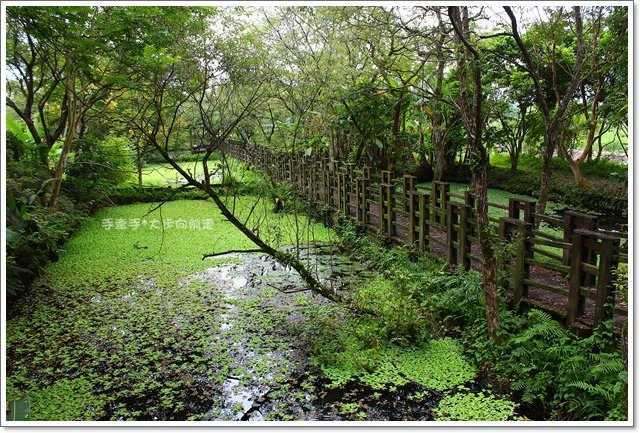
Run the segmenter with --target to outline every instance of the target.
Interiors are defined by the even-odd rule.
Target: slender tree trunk
[[[56,206],[62,182],[62,178],[67,164],[68,155],[75,137],[79,121],[81,116],[79,112],[80,110],[80,104],[75,94],[75,73],[69,69],[66,82],[67,85],[66,89],[68,101],[68,109],[66,133],[65,140],[62,148],[60,157],[55,172],[48,204],[49,209]]]
[[[541,181],[538,199],[536,207],[536,212],[542,215],[545,211],[551,184],[551,163],[556,146],[555,143],[555,130],[551,130],[547,129],[546,133],[545,146],[543,157],[543,163],[541,169]]]
[[[468,40],[469,28],[469,22],[468,11],[466,7],[449,7],[449,16],[460,48],[457,64],[460,87],[459,103],[463,120],[473,156],[471,165],[476,195],[476,213],[478,236],[481,252],[483,267],[483,289],[485,305],[486,322],[490,339],[495,342],[499,342],[498,331],[500,325],[499,304],[497,289],[497,261],[491,238],[488,210],[487,183],[488,153],[482,143],[482,130],[483,126],[482,113],[482,88],[480,62],[480,55],[471,45]],[[471,67],[473,95],[473,105],[469,107],[467,66],[469,62]]]
[[[139,140],[137,140],[136,143],[136,162],[137,172],[138,184],[139,188],[142,188],[143,184],[143,179],[142,181],[143,174],[142,170],[143,168],[142,151]]]
[[[589,183],[587,179],[582,172],[581,167],[581,163],[579,163],[573,160],[569,159],[568,162],[569,162],[569,166],[574,176],[575,181],[578,186],[585,186]]]
[[[510,157],[511,173],[513,175],[517,174],[517,170],[519,155],[517,149],[513,149],[509,154]]]
[[[444,22],[441,15],[440,7],[435,7],[435,11],[439,24],[440,36],[435,46],[436,58],[438,62],[436,70],[436,83],[434,91],[434,106],[432,120],[432,138],[435,149],[434,168],[434,180],[439,181],[443,180],[447,176],[450,169],[449,159],[447,155],[448,148],[447,143],[444,138],[442,109],[441,108],[442,104],[440,100],[443,95],[444,70],[445,64],[443,47],[445,39]]]
[[[545,99],[538,70],[539,65],[534,65],[533,61],[518,32],[516,18],[509,6],[502,6],[510,18],[512,34],[520,50],[527,71],[532,78],[537,103],[544,117],[546,126],[541,181],[538,200],[535,212],[541,214],[545,212],[551,180],[551,162],[557,144],[556,139],[559,126],[580,82],[584,68],[585,51],[584,46],[582,16],[580,6],[573,6],[575,21],[576,47],[576,59],[574,68],[571,75],[571,81],[561,95],[557,81],[553,81],[557,109],[553,114]],[[556,71],[557,65],[552,61],[552,70]],[[555,50],[551,56],[555,59]]]

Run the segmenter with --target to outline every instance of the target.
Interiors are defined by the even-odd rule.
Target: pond
[[[474,381],[475,369],[465,361],[460,345],[453,339],[434,341],[428,347],[406,350],[387,348],[365,353],[351,353],[345,348],[322,349],[338,361],[324,365],[314,358],[313,348],[329,331],[350,326],[354,312],[303,290],[299,275],[262,254],[231,255],[201,262],[195,246],[209,252],[209,241],[186,231],[168,231],[163,245],[171,245],[170,255],[154,254],[156,237],[150,229],[114,233],[103,230],[98,216],[65,245],[67,250],[47,271],[7,323],[7,399],[28,403],[30,420],[124,420],[229,421],[431,420],[438,417],[438,406],[452,396],[482,392]],[[376,277],[373,271],[327,242],[307,244],[298,250],[299,258],[326,284],[342,295]],[[190,212],[207,212],[205,203],[168,203],[164,214],[175,218],[188,206]],[[135,205],[108,210],[113,218],[128,212],[135,216],[145,206]],[[362,370],[349,365],[351,358],[376,357]],[[513,404],[497,417],[503,419],[513,416]],[[224,233],[227,246],[232,233]]]

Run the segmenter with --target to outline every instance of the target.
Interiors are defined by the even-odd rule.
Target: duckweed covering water
[[[224,292],[212,282],[196,278],[178,285],[180,280],[231,259],[201,260],[203,254],[253,247],[242,235],[223,219],[208,201],[177,201],[165,204],[162,209],[144,217],[151,205],[144,204],[105,209],[89,221],[66,245],[60,260],[50,265],[7,322],[7,400],[13,400],[28,395],[31,402],[29,420],[119,419],[203,419],[231,377],[243,379],[243,372],[253,371],[257,374],[286,370],[290,365],[282,361],[277,371],[270,365],[247,368],[234,362],[233,353],[243,335],[223,339],[217,338],[229,324],[226,316],[231,308],[242,308],[245,324],[262,340],[252,346],[265,352],[288,347],[282,339],[274,337],[272,327],[281,323],[255,300],[227,299]],[[267,226],[277,226],[279,243],[284,244],[294,237],[290,216],[270,214]],[[242,198],[235,203],[239,213],[246,212],[256,202],[250,198]],[[332,233],[320,226],[314,226],[315,238],[328,240]],[[175,222],[163,230],[150,225],[153,219]],[[200,221],[200,228],[188,229],[190,220]],[[185,220],[188,228],[177,228],[176,221]]]
[[[439,406],[434,410],[437,416],[437,420],[442,421],[505,421],[513,419],[515,406],[513,402],[480,393],[460,393],[443,398],[440,402]]]
[[[346,350],[335,357],[335,362],[321,366],[322,370],[331,381],[331,387],[339,387],[352,380],[358,381],[374,389],[381,390],[400,387],[412,382],[437,391],[443,391],[472,380],[476,374],[474,367],[467,363],[462,354],[462,350],[458,342],[449,338],[434,340],[417,349],[409,349],[393,346],[380,349],[363,350],[355,345],[346,346]]]
[[[448,338],[433,340],[416,347],[402,347],[379,342],[372,319],[361,320],[348,310],[303,292],[293,295],[279,292],[302,287],[298,276],[262,255],[225,256],[214,260],[201,260],[202,254],[253,247],[205,201],[175,201],[162,206],[162,222],[172,219],[175,224],[159,231],[149,221],[160,217],[159,210],[145,217],[147,223],[134,224],[150,209],[148,204],[105,209],[85,225],[67,244],[59,262],[50,265],[7,322],[7,400],[29,402],[29,420],[338,420],[433,419],[438,401],[474,378],[476,369],[464,360],[458,341]],[[353,282],[363,288],[363,280],[373,281],[369,270],[340,256],[330,247],[326,251],[313,248],[303,250],[300,257],[320,273],[320,279],[343,291]],[[264,234],[277,244],[290,244],[295,226],[287,215],[269,215]],[[464,395],[459,393],[437,413],[442,420],[458,418],[454,403]],[[210,228],[178,228],[176,220],[211,219]],[[330,240],[333,235],[328,229],[313,224],[308,240]],[[246,197],[235,203],[239,212],[246,212],[256,202]],[[105,220],[115,224],[107,230]]]

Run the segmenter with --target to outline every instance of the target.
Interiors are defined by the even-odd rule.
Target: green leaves
[[[515,406],[513,402],[480,393],[461,393],[459,392],[451,396],[447,396],[441,400],[435,411],[438,421],[505,421],[513,419]]]
[[[443,391],[472,380],[476,374],[475,369],[464,360],[461,347],[457,341],[449,338],[434,340],[423,346],[415,348],[402,348],[395,346],[372,348],[363,347],[361,342],[352,337],[339,335],[341,349],[334,352],[321,352],[322,346],[316,343],[315,352],[322,356],[312,359],[312,363],[319,365],[324,374],[330,379],[332,387],[340,387],[353,380],[366,385],[375,390],[382,390],[399,387],[412,382],[433,390]]]

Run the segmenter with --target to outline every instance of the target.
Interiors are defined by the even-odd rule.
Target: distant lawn
[[[144,165],[142,180],[144,186],[168,186],[173,187],[180,186],[184,184],[182,175],[170,165],[167,163],[152,163]],[[228,158],[232,175],[237,181],[249,182],[257,180],[258,175],[246,169],[245,165]],[[177,161],[178,165],[184,170],[198,180],[204,179],[204,172],[202,163],[198,161]],[[222,181],[222,173],[219,160],[210,160],[208,164],[209,172],[213,174],[211,178],[211,183],[217,183]]]
[[[532,199],[532,197],[520,194],[513,193],[499,189],[490,188],[488,191],[488,199],[490,203],[504,206],[508,206],[509,198],[513,197],[525,199]],[[464,183],[453,183],[450,184],[450,193],[458,195],[463,195],[469,189],[469,185]],[[508,216],[507,210],[489,206],[489,216],[493,218],[500,218]],[[547,233],[555,236],[562,237],[563,233],[562,229],[557,229],[549,226],[545,223],[540,225],[540,230]],[[566,205],[554,202],[547,202],[547,213],[552,214],[557,210],[566,208]],[[432,187],[432,182],[425,182],[417,185],[418,189],[430,191]],[[451,201],[458,202],[465,202],[461,198],[451,197]]]
[[[628,144],[628,135],[621,131],[618,138],[615,131],[609,131],[602,136],[602,142],[605,146],[602,151],[606,152],[625,153],[625,148],[628,152],[629,149]],[[595,148],[594,152],[598,150]]]
[[[182,183],[178,182],[184,178],[168,163],[155,163],[153,164],[146,164],[143,168],[143,174],[142,178],[144,186],[180,186]],[[202,164],[197,162],[178,162],[178,165],[184,170],[190,173],[197,178],[203,178],[203,171]],[[220,161],[210,161],[209,166],[210,172],[215,171]],[[217,173],[213,179],[218,179],[220,173]]]

